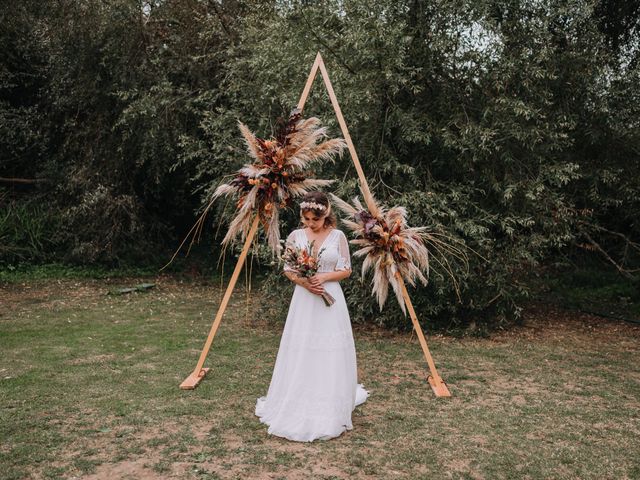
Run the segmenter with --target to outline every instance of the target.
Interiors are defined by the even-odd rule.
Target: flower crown
[[[308,209],[325,210],[327,207],[324,205],[314,202],[304,201],[300,203],[300,208],[303,209]]]

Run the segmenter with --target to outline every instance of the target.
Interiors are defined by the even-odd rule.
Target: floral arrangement
[[[312,277],[317,273],[319,266],[319,258],[325,248],[322,248],[316,256],[313,252],[314,241],[310,241],[305,248],[286,243],[282,259],[287,266],[295,271],[298,276],[306,278]],[[335,302],[335,298],[325,291],[320,295],[327,306],[331,306]]]
[[[362,247],[353,253],[355,257],[365,256],[362,266],[362,278],[371,268],[373,272],[373,293],[376,295],[381,311],[388,295],[388,285],[391,284],[401,308],[406,316],[406,309],[401,287],[397,275],[415,287],[417,279],[427,286],[431,259],[451,276],[458,294],[458,285],[449,263],[448,257],[452,256],[464,262],[468,266],[468,261],[465,252],[457,246],[453,245],[456,241],[445,235],[434,232],[428,232],[426,227],[408,227],[406,219],[407,212],[404,207],[399,206],[389,209],[379,205],[368,189],[365,193],[366,209],[356,197],[351,205],[331,193],[334,203],[349,217],[341,221],[349,228],[356,238],[349,242]],[[427,244],[435,254],[431,256]]]
[[[332,160],[335,154],[341,155],[346,145],[343,139],[337,138],[321,141],[326,136],[326,127],[319,127],[320,121],[314,117],[303,119],[300,110],[296,108],[291,113],[288,120],[280,130],[276,137],[267,140],[256,137],[243,123],[239,122],[239,128],[245,140],[248,152],[253,159],[253,164],[247,164],[238,171],[232,180],[219,186],[213,194],[213,199],[228,195],[237,196],[237,211],[222,242],[223,246],[241,234],[243,239],[249,230],[254,214],[258,215],[266,233],[268,244],[275,253],[280,254],[281,250],[279,227],[279,209],[291,206],[294,198],[304,195],[310,190],[328,185],[335,180],[312,179],[306,169],[311,163],[324,160]]]

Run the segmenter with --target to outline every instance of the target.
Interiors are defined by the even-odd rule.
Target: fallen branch
[[[0,182],[7,183],[33,184],[38,183],[42,183],[50,181],[48,180],[50,179],[42,178],[35,179],[23,178],[14,178],[0,177]]]

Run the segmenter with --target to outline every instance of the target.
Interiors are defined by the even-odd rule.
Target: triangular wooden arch
[[[195,369],[180,385],[180,389],[194,389],[210,369],[202,368],[236,283],[259,224],[259,218],[257,214],[247,235],[247,237],[231,278],[226,290],[198,362]],[[370,194],[369,186],[363,171],[334,91],[330,79],[320,52],[318,51],[297,107],[302,111],[318,71],[320,71],[332,105],[336,114],[340,127],[358,175],[361,189],[363,193]],[[431,373],[427,378],[436,396],[441,397],[447,397],[451,395],[445,383],[439,375],[436,368],[425,338],[401,275],[397,273],[397,279],[402,289],[402,293],[428,365]]]

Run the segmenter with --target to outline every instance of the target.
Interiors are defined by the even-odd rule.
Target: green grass
[[[223,268],[221,259],[214,258],[208,253],[204,255],[201,247],[197,251],[190,253],[189,257],[179,256],[170,263],[171,255],[164,258],[159,258],[156,264],[139,267],[131,266],[112,268],[96,265],[85,266],[60,263],[33,264],[25,263],[0,265],[0,285],[13,285],[25,282],[36,282],[42,280],[81,279],[91,280],[102,279],[119,279],[126,280],[134,277],[142,279],[168,275],[175,279],[191,281],[195,279],[205,279],[220,282],[223,275],[226,279],[235,266],[235,255],[228,253],[224,260],[225,264]],[[254,258],[251,270],[253,279],[262,279],[269,271]]]
[[[133,276],[156,276],[160,267],[156,268],[152,267],[142,268],[131,267],[119,269],[112,269],[104,267],[94,266],[75,266],[59,263],[49,263],[40,265],[23,264],[13,265],[5,265],[0,268],[0,283],[6,283],[8,284],[36,280],[72,278],[85,279],[125,278]]]
[[[640,471],[636,445],[640,431],[639,328],[627,325],[573,319],[554,312],[533,312],[519,330],[486,339],[427,337],[434,358],[454,397],[436,400],[425,380],[426,363],[415,336],[382,334],[376,331],[355,330],[360,379],[372,393],[368,401],[353,412],[354,430],[328,442],[298,443],[270,436],[254,414],[255,399],[267,392],[283,326],[276,319],[265,321],[258,296],[237,289],[216,336],[206,363],[212,370],[196,391],[182,391],[177,386],[193,369],[213,319],[221,293],[219,286],[188,283],[162,277],[154,290],[118,296],[106,295],[107,282],[40,281],[25,285],[5,285],[0,292],[0,479],[81,477],[93,473],[100,478],[168,477],[196,479],[241,478],[485,478],[489,479],[554,478],[637,478]],[[550,314],[561,318],[548,321]]]

